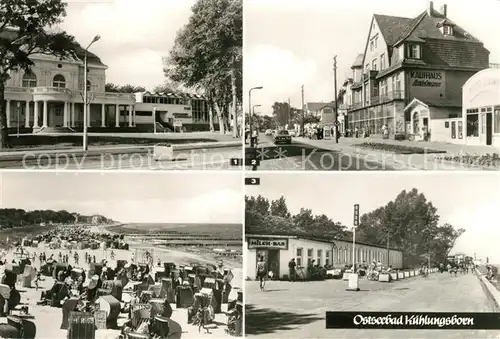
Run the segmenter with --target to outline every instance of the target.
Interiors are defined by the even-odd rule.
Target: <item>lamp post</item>
[[[249,129],[251,144],[251,145],[249,146],[254,147],[252,144],[252,111],[251,98],[251,94],[253,90],[263,89],[263,86],[258,86],[256,87],[252,87],[249,91]]]
[[[21,102],[17,101],[17,138],[21,137],[20,136],[20,103]],[[29,109],[28,106],[26,110],[27,112],[26,114],[28,114],[28,109]]]
[[[88,113],[87,108],[88,104],[87,91],[87,83],[88,79],[87,71],[88,73],[87,66],[87,54],[88,50],[92,44],[101,39],[100,35],[96,35],[93,39],[85,49],[84,54],[84,95],[83,102],[84,100],[83,119],[84,124],[83,129],[83,150],[86,151],[88,150]]]

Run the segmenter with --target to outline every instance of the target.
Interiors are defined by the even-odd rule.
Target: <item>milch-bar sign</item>
[[[248,247],[249,249],[256,248],[263,248],[280,249],[287,250],[288,248],[288,239],[265,239],[251,238],[249,239],[248,240]]]
[[[443,77],[442,72],[430,71],[411,71],[410,74],[411,79],[413,79],[412,86],[419,87],[440,87],[442,83]]]

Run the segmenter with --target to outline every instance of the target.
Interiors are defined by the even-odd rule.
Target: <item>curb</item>
[[[478,279],[485,293],[488,300],[491,301],[497,312],[500,308],[500,292],[487,280],[485,276],[476,269],[475,268],[475,272]]]
[[[106,155],[137,154],[147,154],[153,151],[154,146],[143,146],[141,147],[104,148],[100,149],[91,149],[86,152],[79,149],[72,150],[70,149],[38,151],[28,151],[24,153],[8,154],[8,152],[0,156],[0,162],[33,160],[42,155],[47,158],[55,158],[67,155],[79,158],[84,156],[88,157],[92,157]],[[172,145],[173,151],[184,151],[206,149],[238,147],[242,145],[240,141],[230,141],[228,142],[218,142],[204,143],[186,144]]]

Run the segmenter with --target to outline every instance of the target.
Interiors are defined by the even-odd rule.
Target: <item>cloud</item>
[[[159,0],[106,0],[104,1],[70,1],[67,10],[67,16],[60,27],[73,34],[82,45],[88,44],[96,34],[101,35],[101,40],[91,47],[91,51],[95,53],[109,66],[107,81],[122,84],[132,83],[150,88],[164,81],[161,58],[167,56],[174,43],[177,31],[186,24],[191,13],[192,0],[173,1]]]
[[[246,89],[246,93],[251,87],[258,86],[262,86],[265,88],[255,97],[264,98],[263,108],[268,110],[274,101],[285,100],[293,93],[300,91],[300,86],[304,84],[309,83],[316,73],[317,66],[315,61],[311,60],[304,60],[297,57],[291,51],[270,45],[257,45],[245,50],[244,75],[244,82]]]

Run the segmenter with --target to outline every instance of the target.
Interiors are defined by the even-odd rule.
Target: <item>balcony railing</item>
[[[31,93],[31,88],[21,87],[16,87],[6,86],[5,90],[6,92],[15,93]]]
[[[70,90],[66,88],[56,87],[33,87],[32,90],[34,94],[52,93],[56,92],[57,93],[70,94],[71,92]]]
[[[393,100],[404,99],[404,91],[398,90],[400,91],[394,91],[382,94],[378,96],[374,96],[369,99],[371,100],[366,100],[364,106],[362,102],[356,103],[349,105],[348,110],[355,110],[363,107],[367,107],[372,105],[381,104],[392,101]]]

